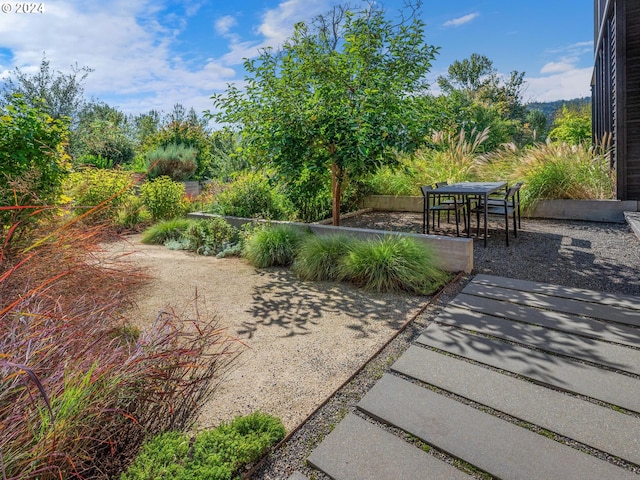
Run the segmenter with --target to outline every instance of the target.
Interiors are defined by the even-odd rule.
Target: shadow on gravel
[[[523,229],[510,248],[495,243],[495,237],[486,249],[476,245],[474,249],[474,264],[476,273],[485,273],[520,279],[609,292],[619,294],[640,295],[640,277],[638,268],[640,264],[640,244],[627,225],[586,222],[570,222],[530,220],[523,223]]]
[[[248,310],[254,320],[243,322],[237,333],[242,337],[252,337],[258,328],[273,327],[280,328],[283,336],[305,335],[310,333],[309,326],[326,322],[326,327],[331,329],[331,318],[339,315],[350,317],[354,321],[347,327],[359,333],[358,338],[367,338],[378,323],[384,322],[386,326],[395,329],[400,328],[412,311],[427,302],[429,297],[369,293],[347,284],[331,282],[302,282],[289,269],[269,268],[256,273],[266,278],[266,282],[254,292],[251,304]]]

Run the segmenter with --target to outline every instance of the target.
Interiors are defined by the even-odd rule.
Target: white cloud
[[[591,96],[590,83],[592,72],[592,68],[577,68],[547,76],[526,78],[527,89],[527,93],[531,101],[553,101],[565,99],[566,100],[580,97]]]
[[[576,68],[576,64],[580,61],[578,57],[563,57],[557,61],[553,61],[546,64],[541,68],[540,73],[545,74],[551,74],[562,73],[570,71]]]
[[[448,27],[457,27],[470,22],[476,18],[480,15],[478,12],[476,12],[457,18],[444,22],[443,26]]]
[[[36,73],[44,52],[53,70],[69,72],[72,64],[91,67],[94,71],[86,78],[85,97],[104,101],[127,112],[143,112],[153,108],[169,112],[176,102],[200,111],[211,108],[210,94],[224,90],[228,82],[241,83],[241,65],[244,58],[255,58],[261,48],[270,47],[277,48],[292,34],[294,23],[309,19],[328,10],[333,0],[282,0],[276,7],[259,12],[251,34],[240,38],[237,19],[229,15],[212,20],[210,31],[227,39],[226,51],[206,59],[206,47],[184,45],[185,37],[190,21],[202,13],[206,2],[189,0],[104,0],[100,2],[87,2],[83,0],[52,0],[45,4],[45,13],[38,15],[0,15],[0,46],[11,52],[10,56],[0,56],[0,74],[11,72],[17,67],[28,73]]]
[[[232,16],[228,15],[219,18],[214,24],[216,32],[221,35],[227,35],[233,27],[237,25],[237,20]]]
[[[187,27],[186,16],[164,13],[161,2],[146,0],[114,0],[97,3],[73,0],[53,2],[45,5],[45,13],[38,15],[0,15],[0,45],[12,51],[11,65],[0,65],[0,71],[21,67],[24,72],[33,73],[38,70],[44,51],[53,70],[69,72],[71,64],[91,67],[94,71],[86,78],[85,97],[100,99],[129,112],[142,112],[153,108],[169,111],[176,102],[201,110],[211,107],[209,96],[216,90],[222,90],[236,75],[236,71],[223,65],[219,60],[210,59],[194,68],[175,52],[174,46],[181,31]],[[187,6],[186,15],[195,15],[198,5]]]
[[[592,73],[592,57],[593,41],[582,41],[553,49],[549,49],[544,52],[548,60],[540,69],[539,74],[535,77],[525,77],[528,85],[528,93],[531,97],[531,101],[551,101],[581,97],[590,96],[590,84]]]
[[[252,40],[241,41],[237,38],[233,39],[229,47],[230,51],[222,58],[225,65],[240,65],[245,58],[253,58],[257,56],[259,51],[268,47],[278,49],[293,32],[295,23],[310,20],[315,16],[326,12],[329,7],[329,0],[322,0],[311,3],[306,0],[287,0],[280,3],[277,8],[266,10],[261,19],[261,23],[254,29],[256,34],[261,38],[257,40]]]

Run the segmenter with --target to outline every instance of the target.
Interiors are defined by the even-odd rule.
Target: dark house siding
[[[617,188],[617,197],[622,200],[640,200],[640,3],[636,0],[594,0],[595,36],[595,61],[592,82],[593,128],[594,141],[599,141],[606,135],[610,135],[614,148],[612,163],[616,170]]]

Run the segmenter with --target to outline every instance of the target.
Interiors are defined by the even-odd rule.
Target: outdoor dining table
[[[465,182],[455,183],[440,187],[426,192],[426,206],[430,205],[429,201],[431,196],[436,197],[441,195],[448,196],[459,196],[464,197],[467,208],[469,211],[470,201],[472,197],[482,197],[485,205],[487,205],[489,195],[499,191],[503,191],[507,184],[504,180],[499,182]],[[486,207],[484,210],[484,246],[487,247],[488,225],[488,215]],[[429,234],[429,215],[426,215],[426,234]],[[470,236],[470,224],[467,228],[467,236]]]

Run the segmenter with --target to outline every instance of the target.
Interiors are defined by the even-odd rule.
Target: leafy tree
[[[592,118],[590,105],[574,108],[569,108],[564,104],[562,108],[557,114],[553,125],[554,127],[549,134],[550,138],[555,141],[559,141],[574,145],[590,141],[592,133],[592,129],[591,122]]]
[[[0,172],[0,206],[41,206],[54,205],[57,201],[61,190],[62,182],[67,173],[69,165],[65,147],[68,139],[68,125],[64,119],[54,119],[44,111],[31,106],[19,95],[15,95],[10,104],[0,108],[0,164],[2,168]],[[15,215],[17,211],[0,212],[0,218],[4,226],[10,221],[16,221]]]
[[[71,135],[71,150],[77,161],[82,161],[85,156],[99,157],[109,160],[110,165],[115,166],[130,162],[134,156],[134,144],[129,132],[130,128],[128,118],[122,112],[104,103],[93,102],[84,106],[79,114],[78,124]]]
[[[543,111],[539,109],[531,109],[527,111],[525,118],[526,125],[532,133],[535,138],[533,139],[540,141],[545,139],[548,131],[547,128],[547,118]]]
[[[467,59],[454,62],[448,69],[448,75],[438,77],[438,83],[444,94],[440,99],[426,99],[426,104],[433,104],[427,110],[435,119],[435,124],[444,123],[446,132],[455,133],[461,128],[470,131],[474,128],[479,131],[490,128],[490,139],[484,144],[484,148],[490,150],[505,142],[516,141],[520,143],[529,141],[531,136],[523,133],[526,111],[522,98],[524,86],[524,73],[513,71],[506,80],[501,77],[493,66],[493,62],[484,55],[473,54]],[[449,115],[443,115],[441,111],[448,111]],[[450,128],[453,123],[453,132]]]
[[[468,60],[456,61],[448,67],[448,75],[438,77],[438,84],[445,93],[461,92],[470,99],[479,102],[496,104],[505,118],[516,119],[523,117],[525,108],[522,100],[524,73],[515,71],[511,72],[508,80],[502,80],[493,66],[493,62],[488,57],[473,53]]]
[[[75,120],[84,102],[84,81],[92,69],[85,67],[80,67],[76,64],[71,66],[71,72],[67,73],[52,71],[50,64],[44,55],[38,73],[31,75],[18,68],[13,72],[14,78],[9,77],[4,85],[2,95],[2,102],[4,106],[11,104],[14,93],[21,94],[27,104],[32,107],[41,108],[54,119],[59,119],[63,117],[69,117]]]
[[[474,53],[467,59],[453,62],[448,69],[448,76],[440,76],[437,81],[441,89],[447,93],[457,90],[466,92],[470,95],[474,95],[485,89],[493,89],[497,83],[497,76],[492,62],[488,57]]]
[[[237,137],[231,132],[222,130],[212,132],[210,137],[211,143],[211,151],[212,157],[211,172],[214,177],[225,182],[229,181],[235,173],[250,169],[250,165],[239,147]]]
[[[385,17],[385,12],[373,3],[357,13],[345,7],[337,7],[309,24],[303,22],[296,24],[294,32],[279,51],[264,49],[257,60],[247,60],[244,67],[248,73],[246,91],[230,85],[225,95],[212,96],[216,112],[209,115],[220,122],[242,130],[242,152],[255,162],[271,164],[286,179],[293,181],[304,171],[331,173],[333,225],[339,225],[341,198],[347,183],[380,166],[397,162],[395,152],[415,148],[421,139],[414,97],[427,87],[423,80],[438,49],[425,43],[424,26],[412,9],[409,17],[396,24]]]
[[[144,145],[150,143],[150,138],[158,132],[161,127],[161,113],[156,110],[151,110],[148,112],[131,117],[129,122],[132,126],[134,140],[138,146]]]

